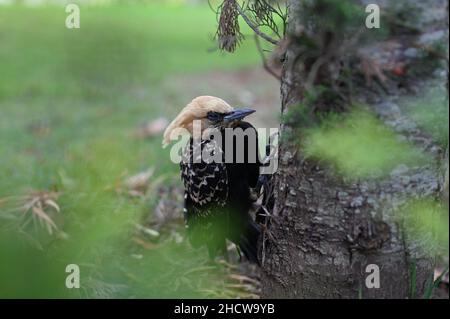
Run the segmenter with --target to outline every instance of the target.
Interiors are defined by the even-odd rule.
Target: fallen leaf
[[[144,233],[152,237],[159,237],[160,235],[161,234],[157,231],[143,226],[139,224],[135,224],[136,229],[143,232]]]
[[[136,136],[139,138],[144,138],[153,137],[161,134],[165,129],[168,125],[169,123],[167,119],[163,117],[159,118],[145,124],[139,126],[137,130],[136,131]]]

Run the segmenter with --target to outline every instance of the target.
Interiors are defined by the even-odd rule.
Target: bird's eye
[[[223,115],[219,113],[210,111],[210,112],[207,113],[207,116],[208,120],[213,121],[211,122],[216,122],[220,121],[223,117]]]

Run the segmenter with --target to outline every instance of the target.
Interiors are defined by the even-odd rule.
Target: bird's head
[[[223,100],[219,98],[211,96],[199,96],[191,101],[188,105],[184,107],[174,120],[169,124],[164,133],[162,145],[165,147],[170,143],[172,133],[177,130],[184,129],[193,135],[193,122],[197,120],[201,121],[201,133],[208,129],[215,128],[220,128],[233,127],[238,122],[248,115],[256,111],[252,110],[253,109],[243,108],[235,109]]]

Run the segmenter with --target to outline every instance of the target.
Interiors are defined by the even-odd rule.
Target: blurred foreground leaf
[[[433,199],[424,199],[420,200],[412,200],[402,207],[398,215],[408,232],[408,239],[419,242],[432,257],[437,253],[443,253],[448,254],[449,248],[449,230],[448,207],[447,209],[440,203]]]
[[[329,116],[319,128],[311,129],[306,138],[305,151],[307,155],[322,159],[336,167],[340,173],[346,177],[355,178],[380,177],[388,175],[398,164],[418,165],[424,162],[425,155],[408,143],[400,140],[395,134],[380,121],[366,111],[360,110],[355,110],[348,114]]]

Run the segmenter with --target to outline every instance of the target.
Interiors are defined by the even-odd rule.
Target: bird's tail
[[[260,226],[255,222],[249,218],[247,225],[243,232],[239,235],[238,245],[241,250],[249,261],[260,265],[260,263],[257,255],[258,243],[258,239],[260,235],[261,231]]]

